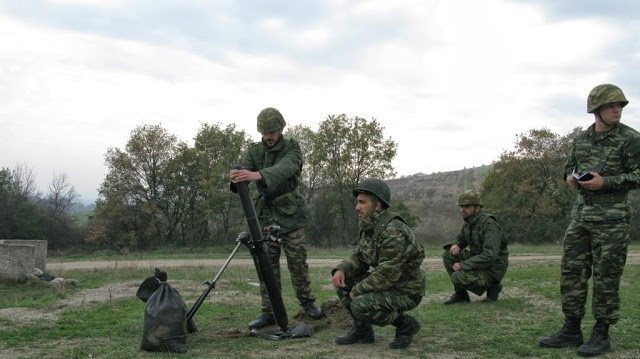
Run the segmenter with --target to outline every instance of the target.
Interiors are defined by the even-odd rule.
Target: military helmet
[[[602,106],[613,103],[621,103],[622,107],[625,107],[629,102],[620,88],[612,84],[601,84],[592,89],[588,96],[587,103],[587,113],[593,113]]]
[[[390,206],[390,196],[391,198],[390,190],[387,184],[381,180],[376,178],[369,178],[371,179],[366,179],[359,183],[357,187],[352,191],[355,198],[361,193],[366,193],[375,195],[377,197],[388,207]]]
[[[458,206],[476,205],[481,207],[483,206],[480,197],[479,193],[473,190],[467,190],[462,193],[459,197],[458,202]]]
[[[285,120],[281,114],[276,108],[269,107],[262,110],[257,117],[257,130],[262,134],[270,133],[277,130],[282,129],[286,124]]]

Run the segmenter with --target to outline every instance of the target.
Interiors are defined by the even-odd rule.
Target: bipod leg
[[[210,291],[214,288],[216,283],[221,275],[225,270],[228,265],[240,247],[243,243],[241,239],[242,233],[238,237],[236,246],[215,277],[211,282],[207,282],[204,284],[208,284],[208,287],[198,299],[187,315],[187,322],[191,320],[199,308],[206,298]]]

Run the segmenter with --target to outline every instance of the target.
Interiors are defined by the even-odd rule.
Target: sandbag
[[[172,287],[166,282],[160,282],[158,289],[147,299],[145,307],[144,326],[141,349],[149,351],[155,351],[185,353],[187,352],[187,325],[186,316],[188,311],[185,303],[177,290]]]
[[[136,292],[136,296],[141,300],[146,303],[156,290],[158,290],[160,286],[160,283],[167,281],[167,273],[155,267],[155,274],[145,279]],[[193,333],[197,331],[197,327],[193,318],[187,321],[187,329],[189,333]]]

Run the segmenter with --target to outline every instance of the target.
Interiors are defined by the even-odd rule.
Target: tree
[[[563,168],[569,149],[571,140],[578,129],[563,138],[545,128],[538,130],[531,130],[526,134],[517,134],[516,149],[512,151],[505,151],[493,165],[493,170],[488,174],[483,183],[482,198],[487,211],[496,215],[500,223],[511,240],[522,242],[547,242],[560,240],[568,223],[571,203],[574,195],[565,183]]]
[[[32,168],[28,167],[26,163],[19,163],[15,165],[13,172],[13,186],[15,190],[17,195],[21,196],[26,199],[35,202],[36,199],[40,197],[40,194],[37,188],[36,181],[36,175]]]
[[[323,185],[321,189],[316,190],[318,195],[313,203],[313,213],[315,225],[309,233],[310,239],[329,247],[336,245],[336,239],[348,244],[358,232],[358,220],[354,210],[355,202],[351,192],[361,180],[366,178],[375,177],[383,179],[395,176],[395,172],[391,163],[397,152],[397,145],[392,139],[384,139],[383,132],[384,128],[374,119],[369,122],[360,117],[348,118],[345,114],[337,116],[331,115],[320,124],[318,132],[313,138],[313,151],[308,157],[308,161],[317,166],[320,177],[317,181]]]
[[[23,187],[17,185],[21,182],[15,179],[16,170],[12,171],[7,168],[0,168],[0,238],[9,239],[46,239],[46,226],[48,222],[48,218],[41,210],[24,195]],[[26,170],[26,166],[21,168]]]
[[[300,191],[305,197],[308,205],[312,202],[317,190],[322,186],[327,184],[326,178],[322,176],[322,168],[323,162],[322,158],[319,154],[318,144],[316,140],[317,135],[310,127],[302,125],[297,125],[288,129],[285,136],[295,139],[299,142],[304,158],[304,162],[301,177],[301,182]]]
[[[49,248],[55,249],[64,247],[68,247],[79,242],[72,218],[69,213],[70,209],[75,205],[79,197],[74,187],[69,181],[67,173],[54,173],[52,180],[48,187],[49,191],[47,195],[41,203],[44,212],[48,214],[47,233]]]
[[[195,150],[198,168],[199,196],[201,200],[202,212],[200,216],[200,222],[203,229],[200,240],[203,241],[212,234],[221,237],[225,243],[236,238],[231,229],[238,228],[244,221],[244,215],[237,195],[231,192],[229,188],[230,181],[228,174],[233,165],[241,163],[244,151],[249,147],[250,141],[245,131],[237,131],[234,124],[230,124],[224,129],[218,124],[213,125],[203,124],[195,137]]]
[[[53,178],[49,186],[49,192],[46,201],[51,214],[54,219],[58,219],[69,212],[69,211],[76,203],[80,196],[76,191],[73,185],[70,184],[66,173],[59,173],[61,174],[54,173]]]
[[[109,243],[117,247],[128,246],[146,248],[152,243],[156,244],[167,243],[172,236],[178,223],[172,219],[172,202],[165,197],[165,191],[170,182],[175,176],[168,169],[175,158],[178,146],[177,138],[159,125],[142,125],[134,129],[124,151],[117,148],[109,148],[105,157],[105,163],[108,169],[107,175],[99,190],[101,197],[96,204],[96,216],[90,241],[98,243]]]

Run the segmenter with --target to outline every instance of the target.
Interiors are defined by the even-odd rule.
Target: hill
[[[456,235],[462,226],[462,221],[456,201],[460,193],[469,189],[479,190],[482,182],[491,169],[490,165],[461,170],[428,174],[420,173],[387,181],[392,193],[392,201],[401,201],[411,209],[413,213],[419,217],[421,222],[413,231],[422,241],[432,243],[443,243],[448,241]]]

